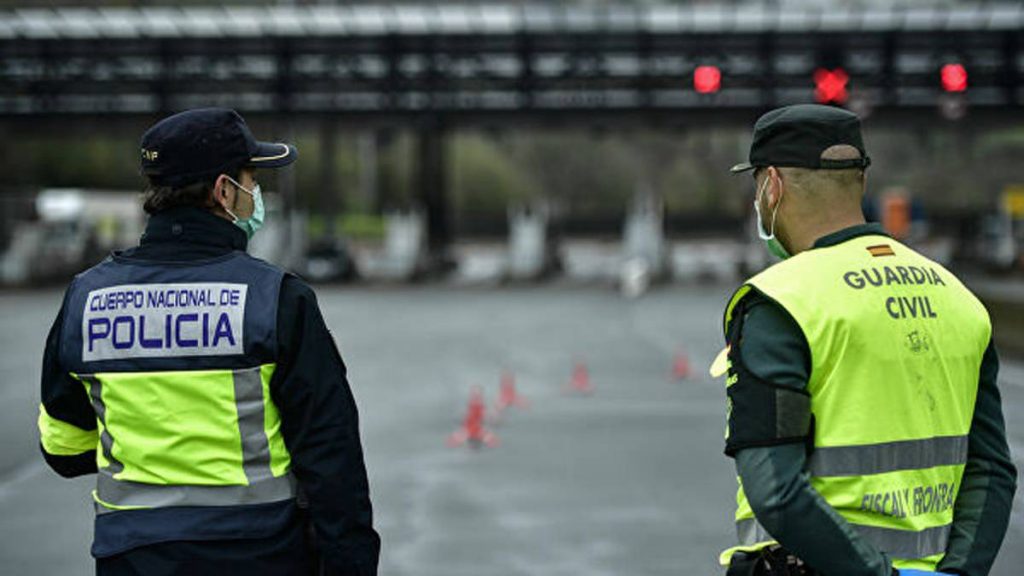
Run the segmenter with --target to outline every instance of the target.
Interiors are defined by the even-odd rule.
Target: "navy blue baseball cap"
[[[288,144],[257,141],[240,115],[233,110],[220,108],[206,108],[185,111],[165,118],[147,130],[141,140],[141,169],[154,185],[179,188],[245,167],[254,168],[278,168],[291,164],[297,157],[297,148]]]

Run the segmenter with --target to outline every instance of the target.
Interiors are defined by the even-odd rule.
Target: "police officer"
[[[868,161],[857,116],[834,107],[799,105],[769,111],[756,122],[748,162],[733,167],[733,172],[753,171],[759,232],[771,252],[783,260],[747,281],[731,298],[723,320],[727,346],[712,372],[727,373],[728,419],[725,454],[734,457],[740,486],[735,520],[739,542],[720,556],[729,574],[821,574],[829,576],[881,576],[938,573],[978,576],[988,574],[1005,534],[1017,476],[1009,454],[996,379],[998,367],[987,310],[949,271],[885,234],[881,226],[865,223],[860,209]]]
[[[200,108],[171,116],[152,126],[142,137],[142,169],[149,182],[144,208],[150,217],[139,246],[115,254],[74,278],[46,342],[39,423],[43,454],[48,464],[65,478],[96,473],[94,554],[98,574],[227,575],[376,574],[380,542],[374,529],[356,410],[342,361],[309,286],[297,278],[246,254],[247,241],[261,228],[265,212],[254,170],[291,165],[298,152],[288,144],[258,142],[236,111]],[[307,541],[307,523],[315,529],[315,542]],[[296,505],[300,493],[309,509]]]

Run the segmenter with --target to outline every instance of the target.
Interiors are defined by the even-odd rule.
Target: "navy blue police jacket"
[[[376,575],[381,540],[372,525],[372,509],[358,426],[358,412],[346,377],[346,368],[323,319],[312,289],[295,276],[284,274],[277,297],[276,328],[276,370],[270,383],[271,396],[281,415],[281,433],[291,455],[292,468],[309,508],[300,512],[293,500],[263,505],[209,508],[185,507],[119,512],[115,523],[108,515],[97,515],[92,552],[100,567],[117,564],[141,566],[144,574],[148,562],[159,561],[161,574],[192,574],[202,565],[216,566],[230,560],[231,572],[255,575],[283,573],[274,565],[284,559],[306,557],[305,521],[310,518],[325,574]],[[120,253],[119,257],[155,265],[175,265],[221,258],[246,249],[246,234],[226,220],[199,208],[174,208],[151,216],[139,246]],[[96,429],[96,415],[83,386],[71,377],[60,354],[68,309],[66,300],[47,337],[41,384],[42,402],[50,415],[86,430]],[[64,477],[97,473],[95,451],[74,456],[55,456],[43,452],[48,464]],[[122,570],[99,570],[112,573]]]

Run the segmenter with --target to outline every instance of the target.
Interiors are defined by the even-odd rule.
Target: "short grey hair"
[[[802,191],[810,193],[827,192],[833,193],[842,192],[862,194],[864,190],[865,180],[865,171],[862,167],[842,169],[813,169],[788,167],[779,169],[783,176],[792,186]],[[824,160],[856,160],[862,157],[860,151],[854,146],[842,144],[832,146],[823,151],[820,157]]]

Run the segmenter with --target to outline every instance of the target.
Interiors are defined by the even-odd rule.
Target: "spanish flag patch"
[[[890,245],[880,245],[868,246],[867,249],[873,257],[890,256],[894,256],[895,254]]]

